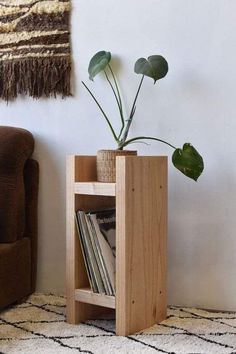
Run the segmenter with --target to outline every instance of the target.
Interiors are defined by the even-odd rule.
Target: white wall
[[[145,80],[137,110],[136,120],[132,129],[132,134],[144,133],[164,138],[178,147],[189,140],[203,154],[205,162],[205,172],[197,183],[184,177],[169,164],[169,303],[173,304],[232,310],[236,310],[236,216],[236,163],[235,159],[236,143],[235,139],[236,125],[235,113],[236,109],[235,89],[236,69],[236,2],[232,0],[148,0],[142,1],[128,0],[73,0],[72,35],[76,82],[76,92],[74,97],[66,100],[44,100],[20,99],[8,105],[0,102],[0,123],[4,125],[21,126],[33,132],[36,140],[35,156],[40,164],[39,237],[39,258],[38,291],[63,292],[65,281],[65,158],[68,153],[95,154],[98,148],[114,148],[111,136],[94,104],[80,83],[81,78],[87,81],[87,63],[92,54],[99,50],[109,50],[120,58],[118,65],[121,85],[127,106],[133,98],[139,79],[133,72],[133,64],[138,57],[161,53],[168,59],[170,70],[167,77],[154,86],[150,80]],[[108,111],[115,116],[114,103],[101,78],[97,78],[92,86]],[[165,146],[154,142],[150,146],[136,145],[140,154],[167,154],[171,156],[172,150]]]

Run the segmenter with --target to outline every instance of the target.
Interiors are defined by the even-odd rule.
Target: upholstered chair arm
[[[0,126],[0,243],[11,243],[23,237],[25,230],[25,197],[24,174],[24,169],[26,161],[32,154],[34,147],[34,139],[31,133],[26,130],[20,128]]]

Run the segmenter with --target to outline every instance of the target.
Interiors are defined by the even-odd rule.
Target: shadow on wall
[[[213,174],[211,170],[211,176],[214,175],[214,179],[211,183],[211,189],[209,189],[209,181],[200,183],[195,186],[184,185],[179,188],[175,188],[169,194],[170,198],[169,223],[168,257],[169,283],[169,303],[172,304],[186,306],[194,306],[209,309],[214,309],[235,310],[232,304],[229,300],[229,294],[236,293],[235,285],[232,282],[234,270],[233,269],[235,253],[235,235],[236,221],[233,214],[236,209],[236,202],[231,197],[236,194],[236,189],[235,178],[233,174],[220,172]],[[227,309],[224,305],[229,302],[232,307]],[[234,225],[231,220],[235,220]],[[227,199],[231,202],[226,203]],[[232,202],[235,204],[232,208]]]
[[[65,161],[57,149],[59,145],[59,141],[53,141],[53,137],[42,136],[35,134],[35,139],[36,143],[35,150],[35,156],[38,160],[40,165],[39,207],[39,222],[38,269],[38,276],[37,287],[40,291],[48,292],[61,293],[65,291],[64,287],[65,281],[65,235],[66,231],[65,224],[65,215],[66,211],[65,200]]]

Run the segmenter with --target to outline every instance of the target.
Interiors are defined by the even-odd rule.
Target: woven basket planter
[[[116,156],[127,156],[131,155],[135,156],[137,155],[137,151],[124,150],[99,150],[97,153],[97,180],[100,182],[115,182],[116,180]]]

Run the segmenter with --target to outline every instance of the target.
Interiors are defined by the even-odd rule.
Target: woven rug
[[[44,96],[46,97],[59,95],[64,96],[70,96],[70,74],[71,68],[70,45],[69,30],[70,0],[0,0],[0,98],[7,101],[15,99],[20,94],[28,95],[37,98]]]
[[[35,294],[22,304],[11,308],[0,313],[0,352],[14,354],[18,353],[27,354],[75,353],[104,354],[144,353],[191,354],[212,354],[216,353],[223,354],[236,353],[236,315],[231,313],[214,313],[195,309],[170,307],[168,311],[168,319],[162,323],[140,333],[126,337],[115,337],[113,320],[103,320],[91,321],[78,325],[70,325],[65,322],[65,298],[56,296]]]

